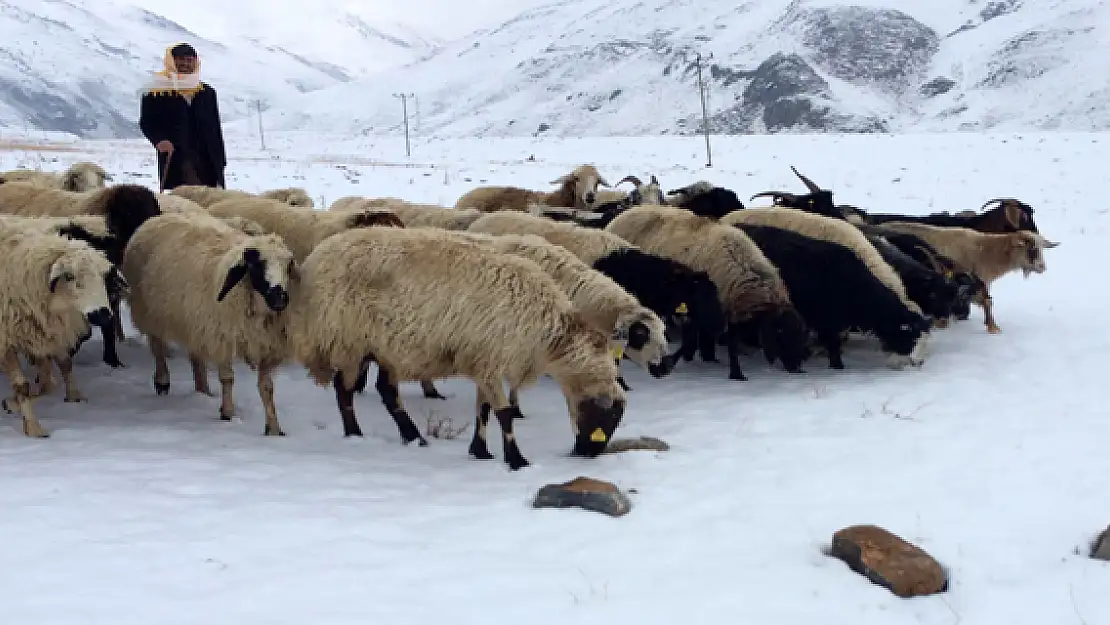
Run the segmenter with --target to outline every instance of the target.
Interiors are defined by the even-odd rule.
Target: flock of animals
[[[453,207],[415,203],[398,198],[344,197],[319,210],[302,188],[257,193],[186,185],[161,194],[136,184],[117,184],[95,163],[81,162],[60,173],[11,171],[0,174],[0,366],[13,387],[4,409],[21,414],[26,436],[48,436],[35,415],[33,400],[56,389],[54,366],[61,373],[66,401],[82,401],[71,358],[97,327],[103,335],[103,361],[116,368],[122,301],[155,358],[154,389],[160,395],[169,393],[168,346],[176,344],[188,354],[196,391],[211,396],[207,366],[215,365],[221,389],[220,419],[235,415],[233,363],[244,361],[256,372],[267,435],[283,435],[274,398],[273,370],[290,362],[304,366],[318,386],[332,386],[346,435],[361,435],[352,397],[365,389],[371,364],[377,364],[376,390],[406,444],[428,445],[398,396],[400,382],[419,382],[426,397],[441,397],[433,381],[462,376],[476,383],[476,422],[469,454],[491,460],[486,431],[492,413],[502,430],[503,459],[513,470],[528,465],[513,435],[514,421],[523,417],[517,392],[546,374],[555,380],[567,401],[576,454],[592,457],[603,452],[626,412],[629,390],[619,370],[625,358],[662,379],[681,361],[717,361],[716,347],[726,346],[729,379],[746,380],[739,357],[749,347],[794,373],[821,348],[832,368],[843,368],[842,346],[853,332],[874,335],[893,367],[923,364],[932,332],[969,317],[971,303],[983,307],[987,332],[998,333],[989,286],[1005,273],[1044,273],[1044,250],[1057,246],[1038,233],[1031,207],[1013,198],[990,200],[978,211],[922,216],[878,214],[833,202],[833,195],[795,170],[808,192],[769,191],[752,196],[774,198],[770,206],[746,207],[731,190],[702,181],[664,193],[657,179],[628,176],[612,187],[593,165],[582,165],[556,180],[552,192],[489,185],[466,192]],[[24,372],[21,356],[36,373],[35,385]],[[672,353],[668,337],[681,337],[681,346]]]

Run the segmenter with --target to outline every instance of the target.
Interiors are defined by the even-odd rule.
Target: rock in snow
[[[947,574],[941,565],[926,552],[884,529],[871,525],[857,525],[840,530],[833,535],[830,555],[844,561],[852,570],[865,576],[874,583],[889,590],[899,597],[907,598],[946,591],[948,586]]]

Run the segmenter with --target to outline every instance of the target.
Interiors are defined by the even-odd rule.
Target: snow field
[[[1090,199],[1107,157],[1103,134],[730,137],[714,140],[714,168],[705,169],[702,139],[479,140],[417,143],[408,162],[402,141],[357,140],[291,133],[267,136],[267,153],[250,137],[229,137],[228,185],[248,190],[300,185],[329,202],[343,195],[391,196],[448,204],[481,181],[541,188],[576,164],[593,161],[610,180],[656,173],[666,190],[705,178],[747,196],[768,189],[801,190],[789,164],[836,193],[837,200],[874,210],[913,213],[974,208],[995,196],[1016,196],[1034,206],[1040,231],[1063,245],[1047,253],[1048,272],[1036,277],[1005,276],[992,288],[1001,335],[987,336],[977,307],[969,320],[935,332],[929,361],[919,370],[890,371],[873,341],[850,341],[843,371],[829,370],[823,356],[810,360],[803,375],[789,375],[753,354],[742,363],[750,382],[729,382],[725,364],[684,363],[661,381],[625,362],[630,404],[618,436],[653,435],[671,443],[668,453],[635,452],[586,460],[565,457],[572,441],[563,401],[548,379],[523,392],[517,435],[532,468],[508,472],[493,428],[492,463],[467,458],[470,429],[454,440],[432,439],[428,448],[404,447],[372,388],[355,401],[366,439],[343,439],[333,391],[313,386],[300,366],[286,366],[276,377],[276,402],[287,438],[261,437],[263,418],[252,371],[237,366],[239,422],[217,421],[218,399],[193,394],[188,364],[179,349],[170,363],[173,385],[168,398],[154,395],[150,352],[131,326],[119,353],[127,368],[113,371],[101,363],[99,334],[78,354],[77,380],[90,402],[66,405],[57,394],[35,404],[51,439],[27,440],[9,415],[0,424],[0,602],[11,625],[126,625],[362,623],[611,623],[824,623],[835,625],[1099,623],[1110,618],[1105,592],[1110,566],[1085,558],[1087,542],[1110,522],[1105,493],[1110,433],[1100,356],[1110,348],[1101,289],[1089,286],[1109,238],[1107,208]],[[858,522],[879,524],[928,550],[952,572],[950,592],[907,602],[879,589],[820,552],[835,530]],[[137,181],[155,188],[153,153],[142,143],[77,143],[72,151],[0,151],[0,169],[25,165],[57,170],[85,157],[99,161],[122,182]],[[635,491],[633,512],[620,520],[569,510],[531,510],[528,504],[537,487],[587,474]],[[402,385],[402,398],[416,421],[447,416],[460,427],[473,419],[473,386],[465,381],[437,382],[448,401],[424,399],[415,383]]]

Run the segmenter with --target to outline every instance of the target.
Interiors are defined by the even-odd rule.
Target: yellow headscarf
[[[196,61],[195,71],[190,74],[181,74],[177,72],[172,50],[183,43],[177,43],[167,47],[164,53],[163,70],[154,73],[152,84],[146,89],[147,93],[158,95],[168,95],[179,94],[189,99],[205,87],[200,80],[200,60],[198,55]]]

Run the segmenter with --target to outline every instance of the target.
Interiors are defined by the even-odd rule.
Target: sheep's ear
[[[1023,212],[1021,208],[1012,204],[1007,204],[1004,210],[1004,213],[1007,223],[1016,229],[1020,227],[1023,215]]]
[[[247,267],[243,264],[236,264],[228,270],[223,286],[217,296],[217,302],[222,302],[233,287],[241,281],[247,275]]]
[[[550,184],[557,185],[565,184],[576,180],[576,175],[572,173],[566,174],[550,182]]]
[[[60,281],[71,282],[75,280],[73,272],[60,260],[52,264],[49,280],[49,293],[55,293],[57,286]]]
[[[649,184],[651,184],[658,185],[659,183],[656,176],[653,173],[650,178]]]
[[[598,177],[598,184],[605,187],[611,187],[610,183],[608,183],[606,179],[602,177]]]

